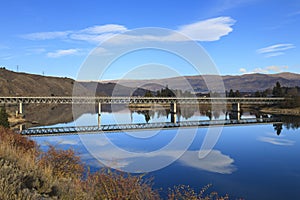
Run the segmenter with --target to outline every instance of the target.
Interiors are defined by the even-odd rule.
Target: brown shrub
[[[206,191],[211,187],[211,184],[210,184],[200,189],[202,190],[198,193],[193,189],[186,185],[183,185],[175,186],[174,189],[169,189],[168,199],[171,200],[187,200],[185,199],[194,200],[228,200],[229,198],[227,195],[223,197],[218,195],[218,193],[216,192],[212,192],[208,194],[205,195]]]
[[[87,180],[83,182],[83,187],[86,192],[90,194],[93,194],[92,199],[150,199],[148,200],[155,199],[160,199],[157,191],[153,190],[151,186],[152,185],[150,181],[145,181],[142,176],[132,176],[132,175],[119,172],[113,172],[109,170],[105,171],[104,170],[88,175]]]
[[[37,146],[35,142],[19,134],[17,134],[11,130],[7,128],[0,126],[0,143],[3,142],[4,142],[7,144],[11,145],[16,148],[23,152],[31,151],[35,151],[37,150]]]
[[[49,150],[46,152],[42,153],[38,163],[40,167],[51,167],[52,171],[52,175],[58,178],[81,178],[83,174],[84,170],[84,168],[83,164],[82,164],[79,156],[76,156],[74,151],[70,149],[66,150],[57,149],[56,150],[54,146],[49,146]]]

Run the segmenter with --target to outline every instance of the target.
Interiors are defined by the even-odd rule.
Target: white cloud
[[[295,144],[295,141],[290,140],[286,139],[279,138],[267,137],[259,137],[258,140],[260,141],[269,143],[274,145],[285,146],[291,146]]]
[[[243,73],[247,73],[247,70],[245,68],[241,68],[240,67],[239,72]]]
[[[93,43],[97,43],[102,42],[115,35],[129,31],[125,26],[116,24],[109,24],[105,25],[100,25],[89,27],[79,30],[58,31],[52,32],[44,32],[32,33],[21,36],[26,39],[35,40],[62,39],[67,39],[77,41],[83,41]],[[229,17],[216,17],[218,18],[213,18],[196,22],[194,23],[181,26],[176,30],[196,41],[214,41],[218,40],[223,36],[227,35],[233,30],[232,27],[236,21]],[[134,41],[140,42],[149,41],[172,41],[177,42],[187,39],[183,37],[178,38],[175,34],[169,33],[171,34],[162,37],[155,35],[133,35],[125,34],[120,37],[118,41],[111,41],[117,43],[126,43]]]
[[[236,21],[229,17],[216,17],[218,18],[214,18],[205,20],[190,24],[179,27],[178,31],[188,36],[194,40],[199,41],[213,41],[218,40],[223,36],[227,35],[233,30],[231,26],[233,26],[235,22]]]
[[[264,68],[256,68],[251,71],[248,71],[248,70],[244,68],[240,68],[239,71],[239,72],[244,74],[259,73],[278,73],[283,71],[289,68],[287,67],[289,66],[268,66]]]
[[[281,55],[283,55],[285,50],[291,49],[296,47],[295,45],[286,43],[287,44],[277,44],[262,48],[257,50],[257,53],[262,54],[266,57],[273,57]]]
[[[83,41],[91,43],[99,43],[108,39],[111,37],[112,37],[117,34],[115,33],[106,33],[97,35],[95,34],[88,34],[74,33],[76,34],[72,34],[68,37],[72,40],[76,40]]]
[[[276,52],[274,53],[269,53],[264,56],[267,58],[274,57],[286,54],[283,52]]]
[[[279,72],[280,72],[284,69],[288,69],[288,66],[269,66],[265,68],[267,69],[266,70],[270,71]]]
[[[51,58],[56,58],[64,56],[73,55],[75,55],[79,53],[79,50],[77,49],[67,49],[63,50],[56,50],[55,52],[51,52],[47,53],[47,56]]]

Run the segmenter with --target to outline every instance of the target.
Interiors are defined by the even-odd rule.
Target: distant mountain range
[[[187,76],[170,78],[162,79],[140,80],[121,80],[109,81],[113,83],[118,83],[125,86],[130,87],[138,87],[149,90],[156,91],[162,88],[167,86],[173,89],[190,90],[192,89],[196,92],[207,92],[208,90],[205,80],[209,82],[213,85],[214,80],[219,80],[223,81],[225,89],[229,91],[230,89],[237,90],[244,92],[254,92],[258,90],[261,91],[274,87],[277,81],[283,86],[289,87],[300,86],[300,74],[291,73],[285,72],[286,73],[270,74],[247,74],[239,76],[228,75],[219,77],[214,75],[192,76]]]
[[[225,90],[238,90],[242,92],[254,92],[258,90],[262,91],[269,88],[273,88],[278,80],[282,86],[294,87],[295,86],[300,86],[300,74],[290,73],[266,74],[247,74],[239,76],[226,76],[218,77],[213,75],[195,76],[186,76],[162,79],[140,80],[119,80],[95,82],[96,81],[84,81],[78,82],[69,78],[65,78],[45,76],[23,73],[19,73],[0,68],[0,96],[72,96],[74,85],[78,94],[86,96],[103,95],[109,96],[113,95],[115,96],[144,95],[147,90],[157,91],[167,86],[171,89],[192,90],[199,92],[207,92],[208,90],[205,81],[209,80],[210,84],[213,85],[215,80],[219,79],[224,81]]]

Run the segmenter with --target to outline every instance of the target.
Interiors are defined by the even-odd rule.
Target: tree
[[[235,95],[232,89],[230,89],[229,94],[228,96],[231,97],[235,97]]]
[[[236,90],[235,95],[235,97],[241,97],[241,95],[239,91],[240,90]]]
[[[148,90],[145,94],[144,96],[147,97],[153,97],[153,96],[152,92]]]
[[[283,97],[283,93],[282,88],[279,82],[276,82],[276,86],[273,88],[273,92],[272,93],[274,97]]]
[[[2,126],[8,128],[9,128],[8,115],[6,111],[5,106],[2,106],[0,109],[0,126]]]
[[[256,97],[261,97],[262,96],[260,92],[258,91],[256,91],[254,95]]]

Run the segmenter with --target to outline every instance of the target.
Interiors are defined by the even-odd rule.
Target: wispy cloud
[[[41,40],[58,39],[62,39],[67,38],[67,37],[70,32],[71,31],[55,31],[53,32],[41,32],[33,33],[22,35],[23,38],[31,40]]]
[[[9,49],[9,47],[5,45],[1,44],[0,45],[0,50],[3,49]]]
[[[257,1],[258,0],[221,0],[219,1],[214,1],[217,2],[217,3],[215,7],[212,11],[214,13],[223,13],[225,11],[240,7],[242,7],[248,5]]]
[[[249,71],[245,68],[241,68],[240,67],[239,72],[243,74],[260,73],[278,73],[284,71],[288,69],[288,66],[268,66],[264,68],[256,68],[254,69]]]
[[[0,55],[0,60],[9,60],[13,58],[14,58],[14,56],[9,54],[5,54],[7,55]]]
[[[117,34],[123,33],[129,30],[125,26],[116,24],[106,24],[108,25],[103,25],[88,27],[84,29],[78,30],[59,31],[49,32],[43,32],[33,33],[22,35],[23,38],[33,40],[65,39],[69,40],[78,41],[83,41],[91,43],[100,43]],[[185,35],[196,41],[214,41],[218,40],[223,36],[225,36],[232,32],[233,30],[232,26],[235,24],[235,20],[229,17],[218,17],[200,21],[193,23],[180,26],[176,31],[180,32]],[[114,42],[134,41],[174,41],[176,42],[184,40],[175,36],[170,32],[170,34],[163,37],[154,35],[134,35],[126,34],[122,37],[122,41],[120,40]]]
[[[97,42],[97,43],[102,41],[115,34],[121,33],[127,30],[127,28],[121,25],[113,24],[109,24],[105,25],[102,25],[94,26],[79,30],[56,31],[52,32],[40,32],[27,34],[20,36],[23,38],[31,40],[42,40],[57,39],[61,39],[78,40],[85,41],[93,43]]]
[[[298,15],[300,15],[300,10],[293,12],[288,14],[288,17],[294,17]]]
[[[25,50],[28,52],[27,55],[38,54],[40,54],[46,52],[46,49],[44,48],[29,48]]]
[[[286,43],[284,44],[277,44],[262,48],[257,50],[257,53],[262,54],[266,57],[272,57],[282,55],[284,54],[286,50],[291,49],[297,47],[293,44]]]
[[[99,34],[111,32],[117,32],[115,33],[127,31],[127,28],[122,25],[112,24],[106,24],[108,25],[95,26],[89,27],[78,32],[80,32],[90,34]]]
[[[286,139],[279,138],[267,137],[259,137],[258,140],[260,141],[269,143],[274,145],[285,146],[291,146],[295,144],[295,141],[290,140]]]
[[[77,49],[66,49],[62,50],[55,50],[57,51],[47,53],[47,56],[51,58],[56,58],[64,56],[75,55],[79,53],[79,50]]]

